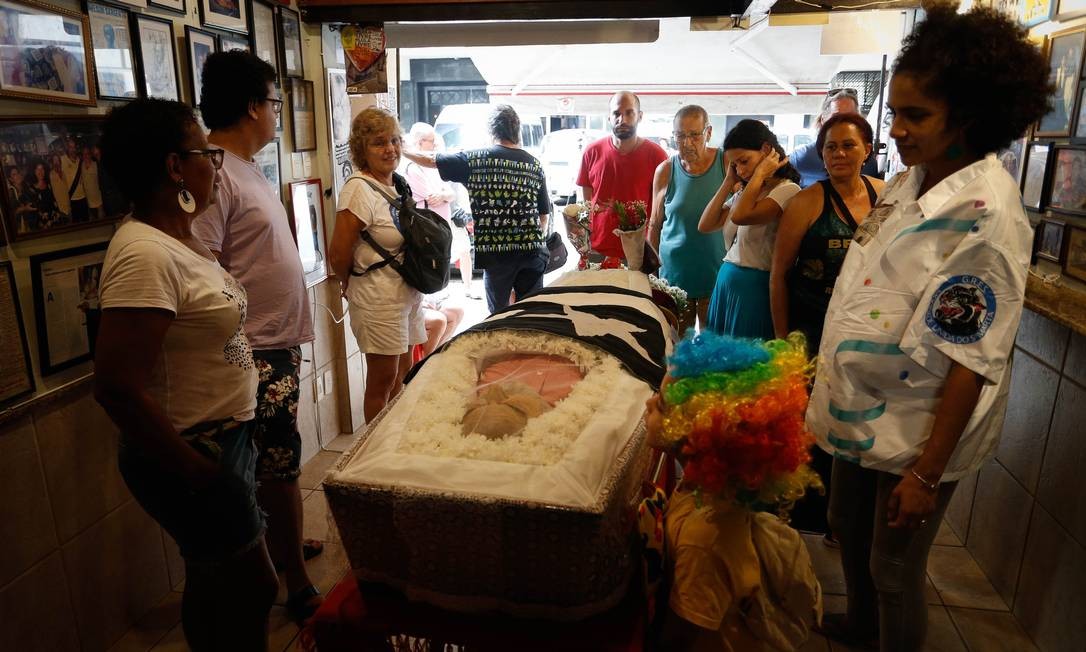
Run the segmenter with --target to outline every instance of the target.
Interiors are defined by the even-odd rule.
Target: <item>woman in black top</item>
[[[832,291],[855,230],[873,205],[884,184],[881,180],[864,177],[860,171],[872,148],[872,128],[859,114],[838,114],[825,121],[820,130],[816,144],[819,156],[824,161],[829,178],[798,193],[782,215],[776,241],[770,277],[771,312],[776,337],[785,337],[790,331],[799,330],[806,335],[810,352],[817,355],[824,320]]]

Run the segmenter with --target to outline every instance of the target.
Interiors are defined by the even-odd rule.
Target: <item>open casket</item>
[[[386,583],[417,599],[456,611],[500,611],[520,616],[573,620],[606,610],[623,598],[635,566],[633,516],[649,457],[642,418],[644,403],[663,376],[665,356],[670,353],[672,330],[653,303],[646,276],[621,270],[570,273],[551,286],[499,312],[457,338],[416,368],[401,394],[379,415],[352,449],[338,461],[323,485],[356,578]],[[474,431],[464,436],[464,417],[489,389],[511,377],[538,390],[554,406],[527,419],[515,436],[491,438]]]

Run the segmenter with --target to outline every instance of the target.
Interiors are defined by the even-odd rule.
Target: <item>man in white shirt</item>
[[[66,186],[63,190],[70,199],[72,221],[76,223],[85,222],[89,220],[89,209],[82,174],[82,165],[81,150],[74,136],[69,135],[66,139],[66,153],[61,158],[62,175]]]

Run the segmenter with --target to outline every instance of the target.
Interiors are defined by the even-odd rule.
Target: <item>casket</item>
[[[472,612],[499,611],[519,616],[574,620],[604,611],[619,602],[640,562],[636,555],[633,519],[649,457],[642,417],[644,403],[663,374],[663,357],[670,352],[671,330],[653,303],[645,275],[610,270],[575,274],[473,327],[420,366],[401,394],[370,425],[357,443],[340,459],[324,482],[325,492],[353,570],[359,580],[387,583],[408,595],[446,609]],[[549,413],[534,418],[518,437],[493,443],[478,435],[460,436],[457,424],[488,362],[512,354],[541,354],[565,357],[581,367],[585,377]],[[628,324],[598,324],[616,318],[632,319]]]

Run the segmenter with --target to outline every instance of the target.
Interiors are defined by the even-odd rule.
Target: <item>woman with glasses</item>
[[[365,420],[370,423],[390,400],[398,394],[411,363],[411,348],[427,341],[422,294],[407,284],[367,239],[359,237],[363,231],[374,242],[393,256],[398,255],[405,242],[387,198],[412,193],[401,176],[395,173],[401,159],[402,141],[400,127],[394,116],[381,108],[366,108],[354,118],[349,141],[351,156],[357,170],[344,184],[339,197],[334,231],[329,250],[330,264],[348,301],[352,330],[366,359],[367,371],[363,403]]]
[[[101,138],[102,164],[132,205],[132,213],[121,223],[106,252],[99,289],[101,315],[95,359],[95,397],[121,431],[119,468],[136,501],[176,540],[187,568],[181,619],[187,641],[192,650],[265,649],[267,617],[279,585],[264,541],[265,520],[256,502],[252,432],[257,381],[251,349],[244,332],[247,298],[244,288],[219,265],[213,253],[191,233],[192,221],[213,202],[224,150],[210,148],[191,108],[176,102],[147,98],[110,111]]]
[[[853,237],[830,300],[821,345],[821,357],[806,418],[820,448],[834,456],[828,520],[840,542],[847,593],[847,614],[827,614],[822,628],[827,635],[857,647],[877,645],[883,652],[923,650],[927,624],[925,581],[928,553],[959,480],[978,471],[997,451],[1009,389],[1010,356],[1023,307],[1032,236],[1017,184],[994,156],[1046,113],[1052,90],[1041,51],[1029,41],[1026,29],[990,8],[958,15],[953,7],[936,4],[903,43],[889,86],[890,133],[908,169],[889,182]]]
[[[723,145],[729,163],[725,179],[702,213],[697,229],[705,234],[723,229],[728,250],[717,276],[708,311],[708,328],[715,332],[736,337],[773,338],[773,329],[769,301],[769,273],[776,230],[781,213],[800,190],[798,172],[790,165],[774,133],[763,122],[748,119],[740,121],[726,136]]]

